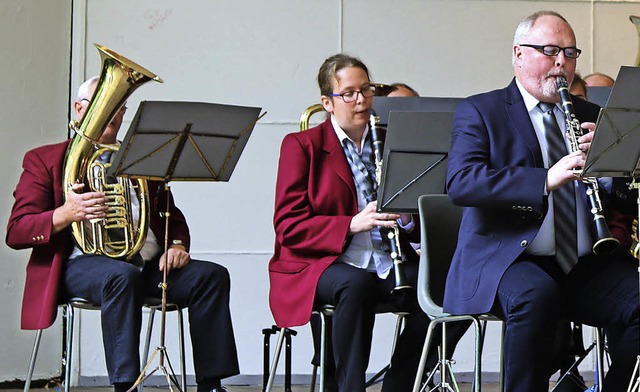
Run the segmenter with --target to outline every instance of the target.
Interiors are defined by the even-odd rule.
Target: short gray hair
[[[521,44],[522,39],[529,31],[533,26],[537,20],[539,18],[543,16],[554,16],[564,21],[568,26],[569,23],[563,16],[556,12],[547,10],[543,10],[534,13],[526,17],[520,21],[518,25],[514,34],[513,42],[513,46]],[[515,65],[515,53],[512,53],[512,64]]]
[[[91,98],[93,91],[91,91],[94,86],[99,81],[99,76],[93,76],[82,83],[78,89],[77,96],[77,101],[85,100],[89,100]]]

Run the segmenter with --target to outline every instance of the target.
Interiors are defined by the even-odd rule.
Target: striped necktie
[[[556,252],[556,261],[564,272],[567,273],[578,263],[577,240],[576,207],[575,201],[574,180],[552,191],[553,199]],[[548,151],[549,167],[553,166],[558,160],[567,155],[567,150],[564,138],[556,120],[553,110],[556,105],[549,103],[541,102],[537,105],[543,114],[543,122],[545,129],[545,135],[548,146]]]

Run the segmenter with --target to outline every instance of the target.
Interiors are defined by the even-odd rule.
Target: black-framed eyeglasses
[[[356,101],[359,93],[365,98],[369,98],[373,96],[377,88],[373,85],[362,86],[361,90],[351,90],[341,93],[336,93],[327,95],[330,97],[341,97],[345,103],[351,103]]]
[[[519,46],[530,47],[535,49],[547,56],[557,56],[561,50],[564,52],[565,57],[570,58],[577,58],[581,55],[581,50],[575,47],[560,47],[556,45],[543,45],[523,44],[519,44]]]

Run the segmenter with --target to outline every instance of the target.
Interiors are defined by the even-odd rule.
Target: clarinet
[[[612,236],[603,213],[603,209],[599,191],[598,183],[596,177],[583,177],[582,179],[586,188],[587,200],[589,204],[590,211],[593,215],[593,220],[595,228],[595,239],[593,247],[593,252],[597,255],[605,255],[613,253],[619,248],[619,241]],[[575,115],[573,104],[568,89],[568,84],[566,80],[562,75],[556,78],[556,83],[561,100],[566,124],[566,130],[571,152],[579,151],[579,146],[578,139],[584,134],[579,122]]]
[[[411,289],[412,287],[408,282],[404,271],[400,241],[400,231],[397,225],[392,228],[380,227],[380,232],[383,239],[387,238],[390,249],[390,255],[393,261],[394,267],[394,277],[395,281],[392,293],[402,290]],[[376,182],[379,187],[381,177],[383,160],[382,159],[382,150],[383,144],[381,130],[378,125],[379,119],[373,110],[370,111],[370,131],[372,136],[375,165]]]

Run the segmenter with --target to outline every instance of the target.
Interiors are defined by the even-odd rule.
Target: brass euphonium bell
[[[148,227],[148,192],[145,180],[134,180],[138,183],[131,188],[129,179],[117,178],[108,182],[106,172],[111,163],[100,161],[104,153],[118,151],[118,145],[105,145],[98,142],[104,130],[135,89],[144,83],[151,80],[162,82],[159,77],[132,61],[102,46],[95,44],[101,55],[102,69],[92,98],[80,123],[72,121],[69,127],[75,132],[66,152],[63,173],[63,192],[66,199],[73,183],[85,183],[84,192],[96,191],[105,193],[108,200],[106,218],[71,223],[72,235],[78,247],[86,254],[100,254],[115,258],[131,259],[141,248],[146,238]],[[135,214],[132,205],[132,197],[138,198]]]

